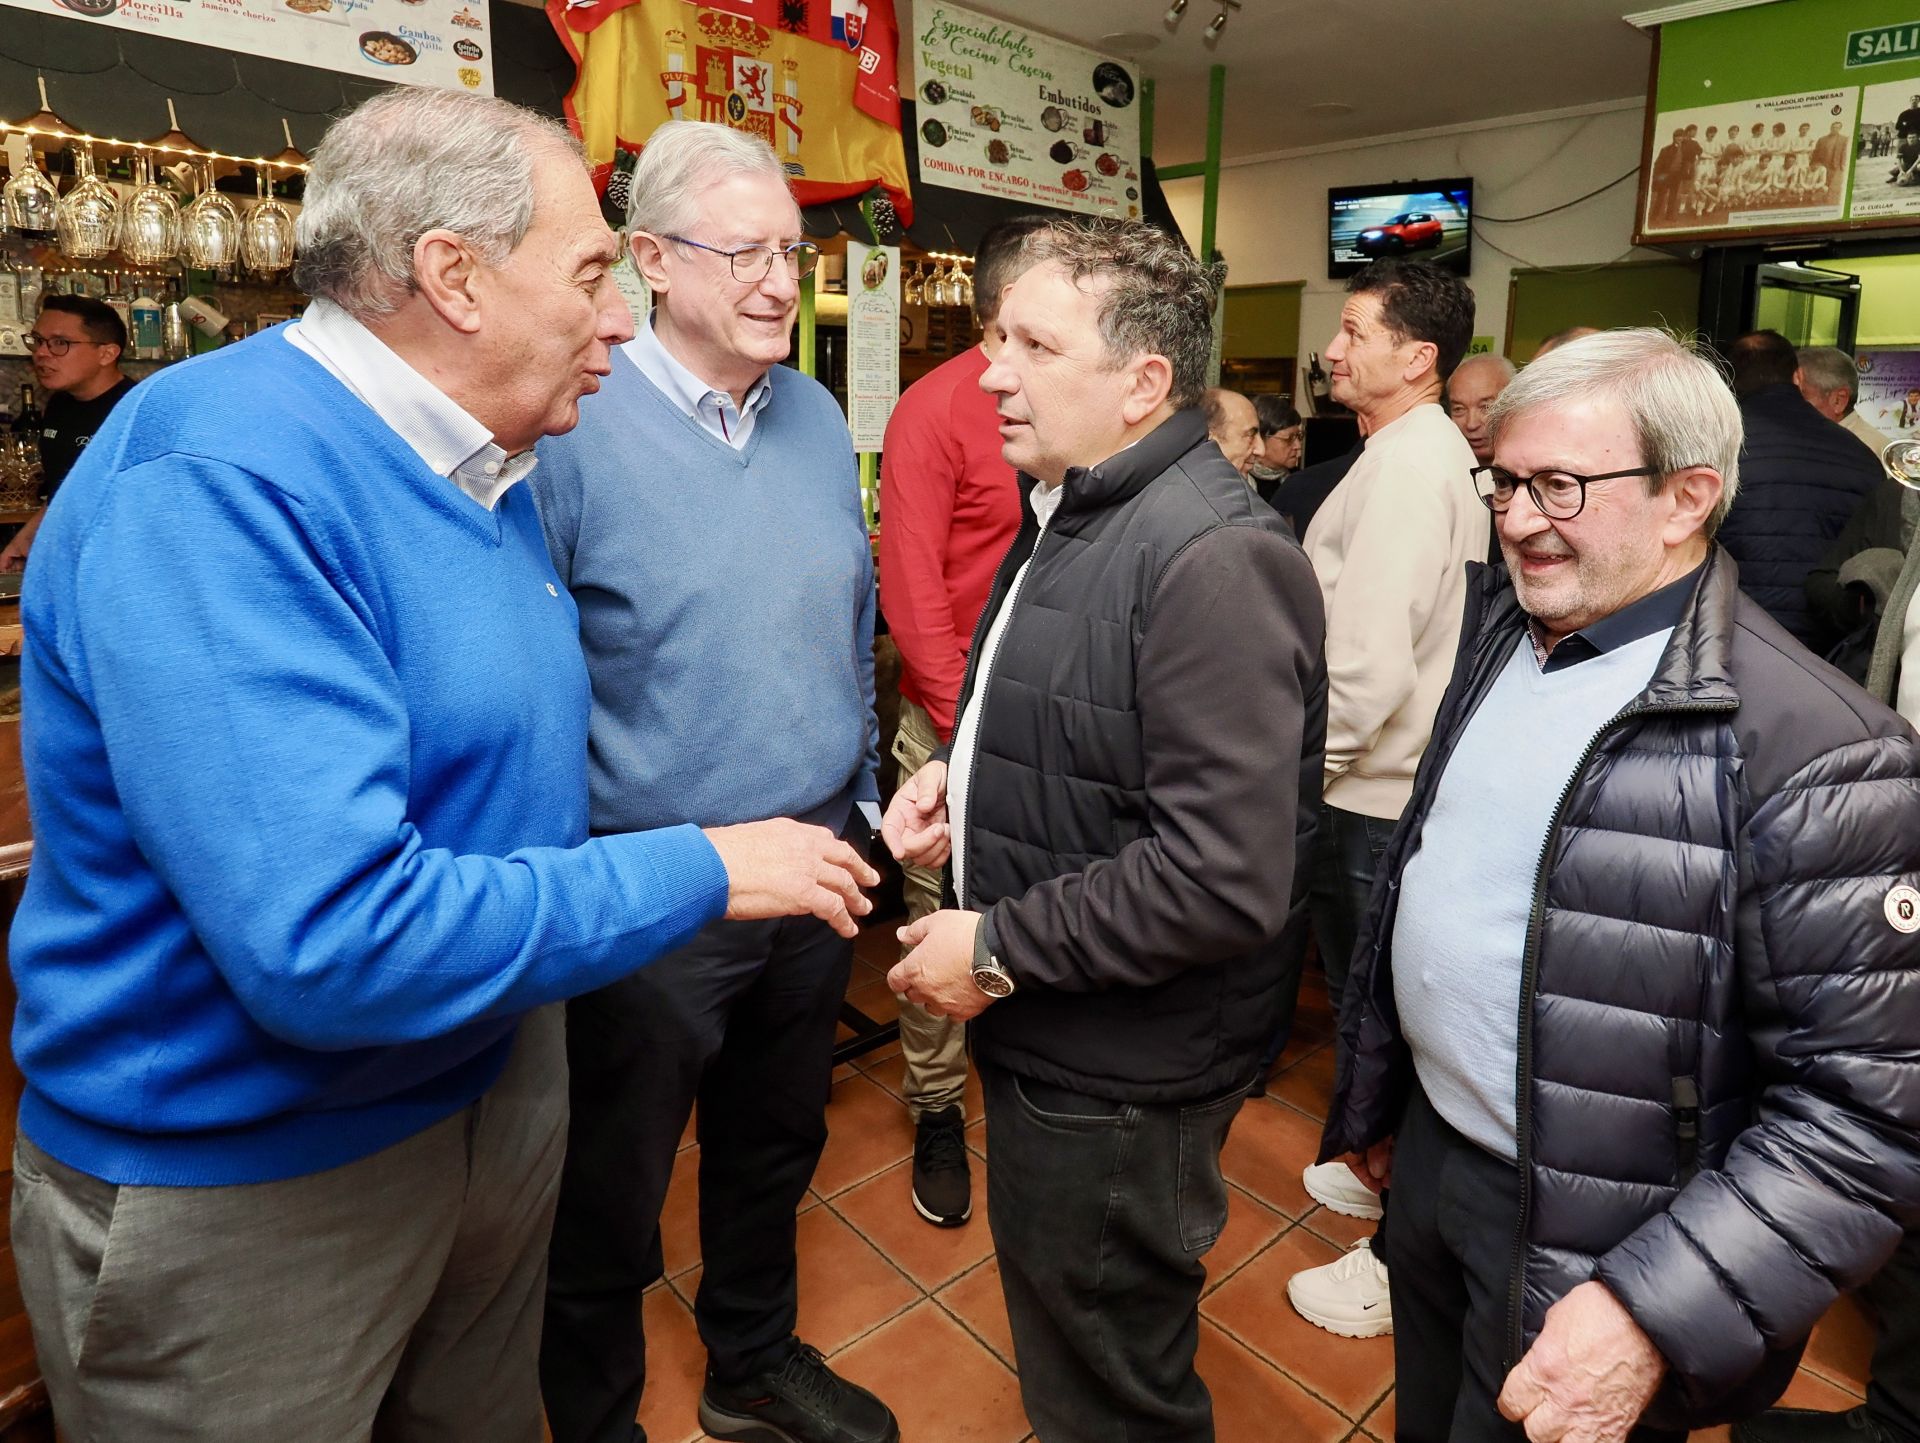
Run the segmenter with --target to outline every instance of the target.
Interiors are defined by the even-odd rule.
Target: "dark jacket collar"
[[[1092,467],[1069,468],[1062,483],[1064,489],[1059,512],[1060,516],[1108,508],[1130,500],[1161,475],[1165,474],[1178,460],[1208,438],[1204,413],[1195,406],[1174,413],[1139,441]],[[1022,478],[1029,487],[1033,478]]]
[[[1711,547],[1707,561],[1697,571],[1698,582],[1640,700],[1651,707],[1710,706],[1737,708],[1741,700],[1731,675],[1730,662],[1739,596],[1738,565],[1717,543]],[[1471,585],[1478,588],[1485,610],[1480,634],[1510,644],[1527,626],[1506,568],[1470,564]]]

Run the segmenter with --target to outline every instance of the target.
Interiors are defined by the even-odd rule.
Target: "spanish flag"
[[[854,198],[880,185],[894,202],[903,224],[912,220],[897,84],[898,28],[891,0],[547,0],[547,16],[576,62],[577,75],[565,107],[603,185],[618,148],[637,153],[659,125],[679,118],[723,123],[763,136],[785,165],[800,205]]]

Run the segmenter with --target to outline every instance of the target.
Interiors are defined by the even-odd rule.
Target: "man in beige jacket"
[[[1409,796],[1454,660],[1463,613],[1467,563],[1487,556],[1491,529],[1471,483],[1475,455],[1440,403],[1446,380],[1465,354],[1473,329],[1475,298],[1462,280],[1430,263],[1382,260],[1351,278],[1338,332],[1326,348],[1334,399],[1353,409],[1367,438],[1363,454],[1313,519],[1303,543],[1326,598],[1329,695],[1325,782],[1311,901],[1315,933],[1336,1012],[1379,859]],[[1288,1297],[1309,1322],[1347,1336],[1376,1336],[1392,1330],[1383,1253],[1362,1240],[1345,1257],[1291,1279]],[[1306,1168],[1302,1183],[1317,1202],[1349,1216],[1379,1219],[1378,1183],[1337,1162]]]

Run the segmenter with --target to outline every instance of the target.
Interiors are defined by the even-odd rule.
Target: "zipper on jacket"
[[[1049,527],[1042,522],[1026,561],[1016,571],[1000,608],[1006,615],[1006,626],[1002,629],[1001,644],[1006,642],[1006,631],[1013,623],[1012,609],[1048,535]],[[977,698],[977,705],[983,709],[987,704],[994,661],[998,660],[997,646],[994,658],[985,665],[976,677],[969,699]],[[955,868],[957,905],[961,911],[968,910],[966,880],[968,869],[964,861]],[[962,836],[953,839],[955,848],[966,848],[964,852],[956,851],[956,857],[970,857],[970,840],[977,809],[970,804],[967,825]],[[990,613],[984,610],[977,624],[973,655],[979,656],[987,633],[990,629]],[[979,753],[980,728],[985,721],[984,710],[973,734],[975,759]],[[971,792],[977,777],[977,766],[969,766],[969,788]],[[957,742],[960,715],[956,711],[955,736]]]
[[[1674,1117],[1677,1157],[1677,1186],[1684,1188],[1697,1172],[1699,1107],[1700,1101],[1698,1083],[1693,1076],[1677,1076],[1672,1079],[1671,1097]]]
[[[1546,871],[1572,794],[1600,745],[1620,726],[1652,716],[1676,715],[1695,712],[1728,712],[1738,709],[1735,703],[1701,702],[1653,706],[1629,706],[1596,731],[1575,765],[1555,805],[1536,865],[1532,904],[1523,961],[1516,1076],[1516,1161],[1520,1196],[1516,1212],[1509,1299],[1509,1353],[1505,1364],[1509,1371],[1524,1354],[1524,1281],[1525,1241],[1532,1194],[1529,1151],[1531,1113],[1532,1035],[1533,1003],[1537,987],[1539,941],[1544,924]],[[1675,1079],[1676,1102],[1682,1080],[1693,1088],[1693,1078]],[[1695,1088],[1694,1123],[1697,1134],[1697,1092]]]

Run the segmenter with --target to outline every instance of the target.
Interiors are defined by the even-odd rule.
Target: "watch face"
[[[984,967],[975,969],[972,975],[975,985],[984,993],[991,997],[1002,998],[1011,994],[1014,989],[1012,980],[1005,972],[998,969]]]

